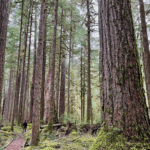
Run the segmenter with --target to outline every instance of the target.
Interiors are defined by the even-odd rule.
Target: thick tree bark
[[[139,0],[140,8],[141,23],[142,29],[143,40],[144,52],[144,62],[145,70],[144,68],[146,83],[147,92],[149,107],[150,107],[150,58],[149,45],[147,32],[147,28],[145,16],[145,12],[143,0]],[[150,114],[150,108],[149,109],[149,116]]]
[[[146,103],[143,86],[140,64],[139,59],[136,42],[133,24],[132,14],[131,9],[131,2],[126,0],[121,1],[117,2],[112,0],[99,0],[100,20],[99,21],[100,28],[101,56],[102,83],[102,97],[101,101],[102,109],[102,120],[109,126],[114,126],[120,128],[122,131],[124,136],[129,140],[133,138],[139,137],[149,133],[149,129],[148,116],[146,110]]]
[[[40,119],[41,123],[40,121],[41,125],[43,123],[44,113],[44,103],[45,103],[44,99],[45,85],[45,75],[46,61],[46,42],[47,36],[47,32],[46,28],[47,30],[46,25],[46,16],[45,19],[45,28],[44,35],[44,39],[43,43],[44,41],[43,51],[43,55],[42,70],[42,85],[41,83],[42,87],[41,94],[40,109]],[[45,13],[46,15],[46,12]]]
[[[52,57],[51,72],[51,87],[50,94],[51,92],[50,96],[51,94],[50,101],[50,106],[49,119],[48,128],[49,132],[52,132],[53,130],[53,121],[54,105],[54,95],[55,97],[54,88],[55,72],[55,61],[56,45],[56,37],[57,25],[57,21],[58,5],[58,0],[55,0],[55,11],[54,22],[53,37],[53,44]]]
[[[66,70],[65,63],[65,55],[62,62],[61,73],[61,83],[60,92],[60,96],[59,111],[59,122],[62,123],[63,117],[63,115],[65,111],[65,74]]]
[[[88,84],[87,99],[87,123],[90,123],[90,120],[92,124],[92,109],[91,94],[91,77],[90,64],[90,60],[91,62],[90,57],[91,59],[90,55],[91,51],[90,44],[90,10],[89,6],[90,8],[89,0],[87,0],[87,15],[88,19],[87,24],[88,40]]]
[[[45,95],[45,101],[44,116],[44,123],[48,123],[50,108],[50,95],[51,81],[51,71],[49,67],[49,70],[47,74],[46,82]]]
[[[24,0],[22,0],[22,4],[21,17],[20,33],[19,39],[19,43],[18,56],[17,69],[16,78],[15,93],[15,99],[13,109],[13,115],[11,125],[11,131],[13,131],[14,121],[17,117],[18,113],[18,107],[19,95],[20,85],[21,71],[21,62],[22,60],[20,58],[21,42],[22,31],[23,19],[23,14],[24,4]]]
[[[41,12],[40,17],[39,34],[39,40],[37,54],[36,61],[35,76],[34,91],[34,95],[33,108],[32,121],[33,125],[32,126],[32,136],[31,145],[35,145],[34,146],[38,145],[39,141],[39,104],[41,97],[41,87],[42,71],[42,67],[43,51],[43,43],[44,39],[45,23],[45,8],[46,2],[47,1],[43,0],[41,2]]]
[[[26,79],[25,87],[25,91],[24,102],[25,100],[24,106],[27,106],[25,104],[27,103],[28,105],[28,100],[27,95],[29,91],[29,83],[30,69],[30,58],[31,48],[31,44],[32,30],[32,13],[30,18],[31,19],[30,22],[30,32],[29,43],[28,58],[27,72]],[[23,117],[23,120],[27,120],[27,118],[25,118],[25,115],[28,111],[28,107],[23,107],[23,115],[22,113]],[[31,8],[33,4],[31,2]],[[32,10],[30,11],[32,12]]]
[[[60,83],[60,75],[61,63],[61,59],[62,45],[62,29],[63,15],[63,9],[62,7],[61,18],[61,22],[60,37],[60,42],[59,57],[59,62],[58,69],[57,80],[56,95],[56,109],[58,115],[59,105],[59,100],[60,86],[59,87]]]
[[[2,99],[1,101],[2,97],[3,81],[4,71],[5,55],[6,42],[7,30],[8,21],[9,13],[9,0],[1,0],[0,3],[0,22],[1,20],[0,27],[0,115],[1,113],[1,105]]]
[[[34,53],[33,68],[32,83],[30,94],[30,111],[29,122],[32,123],[32,119],[33,109],[34,93],[34,89],[35,79],[35,74],[36,60],[36,56],[37,42],[37,35],[36,37],[37,31],[37,17],[36,13],[35,13],[35,26],[34,37]],[[37,10],[35,7],[35,11],[36,12],[36,10]]]
[[[11,99],[12,85],[12,66],[10,69],[9,82],[9,86],[6,98],[4,108],[4,121],[7,121],[8,123],[9,119],[10,105]]]

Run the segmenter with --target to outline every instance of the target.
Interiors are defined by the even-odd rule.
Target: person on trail
[[[27,126],[27,124],[26,119],[23,124],[23,132],[26,132]]]

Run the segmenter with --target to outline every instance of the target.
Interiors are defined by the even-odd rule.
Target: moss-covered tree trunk
[[[106,121],[107,126],[114,126],[120,128],[122,131],[124,136],[132,140],[133,135],[135,139],[141,135],[142,138],[146,134],[148,134],[149,129],[148,116],[146,110],[146,102],[144,92],[140,65],[136,43],[131,8],[131,2],[128,0],[117,1],[109,0],[99,0],[99,11],[100,39],[101,59],[102,81],[102,97],[101,101],[102,111],[102,118],[103,122]]]

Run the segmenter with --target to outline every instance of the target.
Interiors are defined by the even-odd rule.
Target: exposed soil
[[[25,139],[20,133],[8,146],[5,150],[21,150],[21,149],[23,146],[25,142]]]

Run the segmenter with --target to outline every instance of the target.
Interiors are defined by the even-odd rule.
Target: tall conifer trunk
[[[56,94],[56,109],[58,115],[59,105],[59,97],[60,89],[59,91],[60,87],[59,84],[60,86],[60,75],[61,63],[61,59],[62,45],[62,29],[63,15],[63,9],[62,7],[61,18],[61,22],[60,35],[60,43],[59,56],[59,62],[58,69],[58,73],[57,77],[58,75],[57,80]]]
[[[53,44],[52,57],[51,72],[51,87],[50,94],[51,92],[50,96],[51,94],[50,101],[50,106],[49,119],[48,128],[49,132],[52,132],[53,130],[53,121],[54,105],[54,95],[55,95],[54,91],[54,87],[55,73],[55,61],[56,45],[56,38],[57,24],[57,20],[58,4],[58,0],[55,0],[55,11],[54,22],[53,37]]]
[[[6,44],[7,28],[8,23],[9,11],[9,0],[1,0],[0,3],[0,115],[1,113],[1,104],[2,100],[1,102],[2,96],[3,80],[4,73],[4,69],[5,55]]]
[[[91,59],[90,54],[91,56],[90,52],[91,54],[90,41],[90,7],[89,0],[87,0],[87,15],[88,19],[87,24],[87,32],[88,38],[87,36],[88,40],[88,84],[87,99],[87,123],[90,123],[90,120],[92,124],[92,109],[91,94],[91,74],[90,67],[91,69],[90,62],[91,61],[90,57]]]
[[[65,73],[66,69],[65,64],[65,56],[62,57],[64,57],[62,61],[61,74],[61,83],[60,92],[60,96],[59,111],[59,122],[62,123],[63,117],[63,115],[65,111]]]
[[[14,125],[14,121],[17,117],[18,113],[18,106],[19,96],[20,86],[21,70],[21,62],[22,60],[20,58],[21,42],[22,31],[23,19],[24,2],[24,1],[25,0],[22,0],[21,11],[21,20],[20,29],[19,42],[18,57],[17,68],[16,79],[15,92],[15,96],[13,109],[13,113],[11,125],[11,131],[15,130],[14,129],[13,127]]]
[[[135,139],[141,137],[142,139],[144,134],[149,136],[148,133],[149,129],[148,116],[146,110],[146,103],[143,86],[140,64],[139,59],[136,42],[133,24],[132,14],[131,9],[131,2],[126,0],[118,1],[118,2],[111,0],[99,0],[99,11],[100,39],[101,59],[102,81],[102,97],[101,101],[102,111],[102,119],[104,123],[105,121],[107,126],[114,126],[120,128],[124,136],[129,140]]]
[[[42,68],[43,52],[43,43],[44,39],[45,23],[45,10],[46,0],[42,0],[41,3],[41,9],[40,18],[39,33],[39,37],[38,42],[39,40],[38,47],[36,60],[35,75],[34,92],[33,110],[32,119],[32,124],[33,122],[32,129],[32,137],[31,144],[35,146],[37,146],[39,142],[39,105],[41,97],[41,86],[42,72]]]
[[[149,107],[150,107],[150,58],[149,45],[147,32],[147,28],[145,16],[145,12],[143,0],[139,0],[140,8],[140,16],[141,20],[142,32],[143,38],[144,54],[144,67],[145,65],[144,69],[146,82],[146,86],[148,99]],[[150,114],[150,108],[149,109],[149,116]]]
[[[69,115],[70,111],[70,64],[71,54],[72,40],[72,5],[71,8],[71,12],[70,19],[71,19],[70,26],[70,36],[69,34],[70,38],[69,42],[70,40],[69,45],[69,58],[68,71],[68,97],[67,110],[67,115]]]
[[[32,83],[30,94],[30,109],[29,122],[32,122],[33,106],[34,96],[34,88],[35,78],[35,74],[36,60],[36,56],[37,42],[37,34],[36,36],[37,32],[37,17],[36,13],[35,14],[35,24],[34,22],[35,27],[33,28],[35,28],[34,35],[34,53],[33,68]],[[35,8],[35,13],[36,11],[38,9]]]

